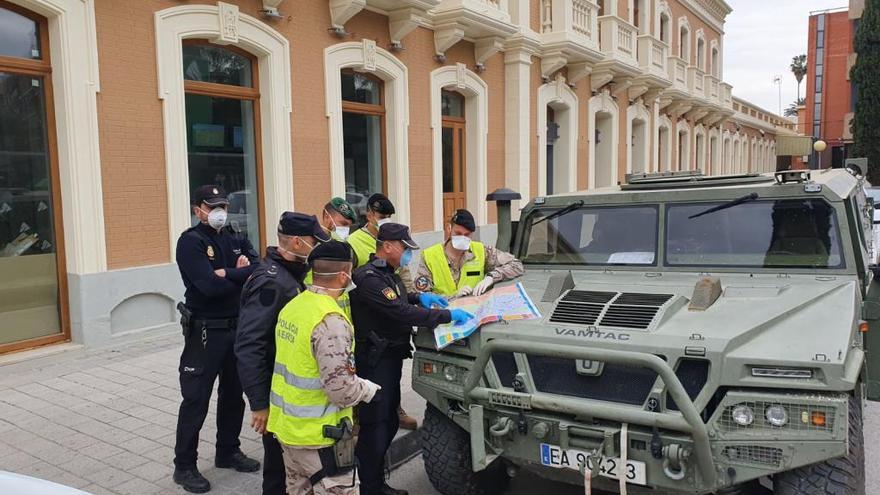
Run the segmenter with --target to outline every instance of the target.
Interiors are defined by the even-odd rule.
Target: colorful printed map
[[[435,330],[435,341],[437,348],[441,349],[458,340],[463,339],[469,336],[482,325],[499,321],[528,320],[542,317],[526,292],[521,283],[494,289],[480,296],[464,297],[449,301],[449,309],[460,308],[476,316],[462,324],[455,325],[451,323],[438,326]]]

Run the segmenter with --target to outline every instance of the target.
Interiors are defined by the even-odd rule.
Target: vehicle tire
[[[460,427],[436,408],[428,403],[421,432],[421,443],[424,465],[429,479],[434,487],[443,495],[494,495],[503,493],[510,479],[502,461],[497,460],[484,470],[476,473],[472,471],[472,465],[469,433]]]
[[[716,495],[768,495],[770,492],[763,488],[758,481],[755,480],[722,489],[716,492]]]
[[[848,455],[778,474],[774,478],[774,493],[780,495],[865,495],[865,485],[864,444],[862,409],[860,387],[849,398],[849,434],[850,442]]]

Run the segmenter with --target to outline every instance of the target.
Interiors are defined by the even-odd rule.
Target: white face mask
[[[227,213],[225,209],[219,207],[210,211],[207,216],[207,221],[210,226],[216,230],[220,230],[226,223],[227,219]]]
[[[393,221],[389,218],[384,218],[377,221],[377,226],[380,227],[385,224],[390,223]]]
[[[468,250],[471,242],[471,240],[469,237],[460,235],[452,235],[451,238],[451,243],[454,248],[458,250],[464,251]]]
[[[346,241],[349,236],[350,232],[350,227],[344,226],[336,226],[334,231],[341,241]]]
[[[345,273],[349,280],[349,282],[347,286],[343,288],[327,288],[313,284],[311,286],[322,289],[326,291],[340,291],[344,293],[349,292],[353,290],[357,287],[352,278],[350,272],[313,272],[313,275],[324,276],[329,276],[336,275],[340,273]]]

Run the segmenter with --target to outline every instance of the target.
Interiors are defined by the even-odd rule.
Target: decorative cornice
[[[731,7],[723,0],[680,0],[684,7],[696,15],[720,33],[723,33],[723,27],[726,16],[732,12]]]

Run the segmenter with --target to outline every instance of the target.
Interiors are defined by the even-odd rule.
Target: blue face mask
[[[412,261],[413,253],[411,249],[405,249],[401,256],[400,265],[401,267],[405,267],[409,265]]]

